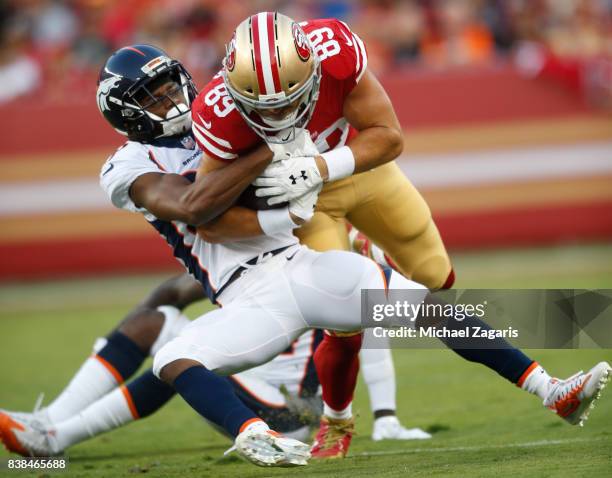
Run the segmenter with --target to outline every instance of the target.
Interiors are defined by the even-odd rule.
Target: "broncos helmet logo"
[[[121,102],[118,99],[110,96],[110,91],[121,81],[122,77],[118,76],[112,76],[100,82],[97,91],[97,103],[99,108],[101,112],[108,111],[111,109],[108,104],[109,98],[112,102],[119,103]]]

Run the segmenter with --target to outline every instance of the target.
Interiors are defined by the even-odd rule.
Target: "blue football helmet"
[[[185,134],[191,129],[191,104],[198,93],[190,75],[179,61],[171,58],[162,50],[150,45],[132,45],[120,49],[113,53],[106,62],[99,75],[97,91],[97,103],[100,111],[113,128],[133,141],[149,142],[157,138]],[[167,112],[162,116],[152,112],[160,102],[167,106]]]

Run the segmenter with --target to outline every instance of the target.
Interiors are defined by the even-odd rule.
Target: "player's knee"
[[[449,288],[452,282],[448,285],[452,270],[450,262],[446,255],[436,255],[428,258],[416,266],[413,271],[412,278],[414,281],[424,285],[431,290],[435,290],[443,288]],[[454,280],[454,274],[451,279]]]
[[[175,378],[186,369],[188,364],[195,365],[202,365],[187,356],[186,351],[191,349],[191,344],[183,337],[177,337],[166,344],[156,353],[153,359],[153,373],[164,382],[172,384]]]
[[[181,375],[186,370],[195,366],[199,366],[202,367],[203,365],[193,360],[189,359],[178,359],[167,364],[162,367],[159,373],[160,380],[172,386],[177,377]]]
[[[153,344],[158,337],[163,327],[165,319],[164,314],[157,310],[150,308],[137,308],[130,313],[117,329],[119,331],[133,341],[145,353],[149,352]]]
[[[161,306],[156,309],[148,308],[139,308],[131,312],[118,329],[122,333],[135,342],[142,351],[153,356],[164,345],[174,338],[177,337],[182,328],[190,322],[188,318],[181,314],[180,310],[171,306]]]

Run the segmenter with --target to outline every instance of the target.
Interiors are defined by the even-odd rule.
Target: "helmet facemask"
[[[227,92],[233,100],[238,111],[252,130],[268,143],[285,143],[294,140],[296,128],[304,128],[313,115],[318,97],[321,78],[321,66],[309,40],[299,25],[288,17],[277,12],[260,12],[248,18],[239,24],[226,50],[226,54],[221,72]]]
[[[317,61],[312,76],[299,89],[287,96],[283,93],[272,95],[260,95],[258,100],[246,97],[232,87],[223,70],[223,76],[226,87],[238,110],[248,124],[261,138],[270,143],[284,143],[292,141],[295,137],[295,128],[303,128],[309,121],[312,116],[319,95],[320,77],[320,67]],[[288,109],[288,113],[279,118],[266,112]]]
[[[189,75],[178,62],[171,60],[167,63],[163,63],[146,77],[132,86],[125,94],[123,98],[123,104],[125,108],[122,113],[128,124],[132,123],[137,124],[142,122],[132,121],[146,116],[151,127],[151,132],[131,131],[128,127],[128,137],[139,136],[139,132],[148,135],[152,133],[153,138],[172,136],[187,133],[191,127],[191,116],[190,111],[191,101],[195,96],[195,88]]]

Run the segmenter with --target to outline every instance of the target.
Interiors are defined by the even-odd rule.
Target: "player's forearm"
[[[355,168],[354,173],[359,173],[364,172],[393,160],[399,156],[403,149],[403,137],[401,131],[395,128],[386,126],[375,126],[361,131],[348,145],[352,152],[355,159]]]
[[[256,211],[241,207],[232,207],[218,217],[214,220],[197,228],[198,235],[207,242],[212,243],[219,243],[230,242],[235,240],[249,238],[259,236],[263,234],[262,230],[259,223]]]
[[[401,152],[403,148],[403,139],[401,133],[394,128],[384,127],[373,127],[364,130],[346,146],[323,154],[314,158],[323,181],[334,181],[350,175],[367,171],[395,159]]]
[[[248,186],[266,167],[272,159],[272,152],[265,145],[252,152],[241,157],[225,167],[203,173],[199,172],[196,180],[181,198],[182,202],[191,215],[191,224],[197,226],[205,224],[212,220],[231,207],[236,201],[240,195]]]
[[[266,234],[270,235],[285,230],[293,229],[305,223],[304,219],[290,212],[287,208],[275,209],[264,211],[256,211],[246,208],[236,206],[231,208],[214,220],[197,228],[198,235],[207,242],[216,244],[255,237]]]

